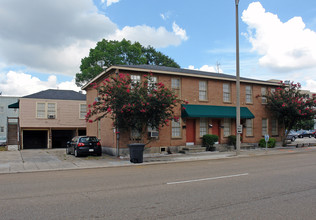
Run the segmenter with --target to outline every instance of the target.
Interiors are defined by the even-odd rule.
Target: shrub
[[[276,139],[274,138],[269,138],[268,144],[268,148],[274,148],[276,144]],[[260,139],[259,143],[259,147],[265,148],[266,147],[266,143],[264,138]]]
[[[202,141],[203,139],[203,146],[205,147],[209,146],[213,146],[215,142],[219,141],[218,140],[218,136],[216,135],[206,134],[205,136],[204,134]]]
[[[216,135],[215,135],[208,134],[204,135],[202,139],[203,141],[203,146],[207,148],[205,149],[208,151],[215,151],[215,149],[213,149],[213,146],[215,142],[217,142],[219,137]]]
[[[231,145],[236,146],[236,136],[235,135],[231,135],[229,136],[228,137],[228,145]]]
[[[229,136],[228,137],[228,145],[231,145],[236,146],[236,136],[235,135],[231,135]],[[242,141],[242,137],[240,137],[241,142]]]

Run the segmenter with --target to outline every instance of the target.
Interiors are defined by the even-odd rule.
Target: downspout
[[[119,130],[116,126],[116,130],[115,128],[116,132],[115,131],[116,136],[116,156],[119,157],[120,156],[119,153],[119,136],[120,138],[119,131]],[[118,78],[119,69],[116,69],[115,73],[116,75],[117,80]]]

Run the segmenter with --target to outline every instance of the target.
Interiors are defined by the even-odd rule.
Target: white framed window
[[[51,115],[56,116],[56,103],[47,103],[47,115],[50,116]]]
[[[81,119],[85,119],[86,114],[87,112],[87,108],[86,104],[80,104],[79,109],[80,114],[79,117]]]
[[[253,119],[246,119],[246,136],[253,136]]]
[[[156,76],[151,76],[148,80],[148,93],[152,92],[151,91],[151,90],[156,89],[157,89],[157,85],[158,79]]]
[[[172,138],[182,137],[181,136],[181,132],[180,125],[181,127],[180,118],[178,121],[172,120],[171,125],[172,123]]]
[[[252,103],[253,103],[253,97],[252,86],[246,86],[246,103],[249,103],[247,104]]]
[[[130,135],[132,140],[136,140],[141,138],[141,134],[138,130],[134,129],[131,129],[131,131]]]
[[[268,119],[266,118],[262,118],[262,136],[266,135],[267,133],[268,135]]]
[[[274,119],[271,119],[271,132],[273,136],[277,136],[278,134],[278,120],[276,118],[272,118]]]
[[[0,113],[4,113],[4,106],[0,106]]]
[[[56,103],[52,103],[38,102],[36,105],[36,118],[55,118],[56,116],[57,109],[57,105]]]
[[[171,81],[171,88],[175,95],[177,95],[179,98],[181,95],[181,89],[180,82],[180,78],[172,78]]]
[[[262,87],[261,90],[261,94],[262,98],[261,96],[262,104],[266,104],[267,103],[267,99],[268,98],[264,97],[267,93],[267,91],[266,87]]]
[[[270,92],[271,90],[271,94],[274,94],[276,90],[274,89],[276,88],[271,88]]]
[[[223,86],[223,101],[226,102],[231,102],[231,93],[230,84],[228,83],[224,83]]]
[[[224,137],[227,137],[231,135],[231,119],[227,118],[224,118]]]
[[[208,122],[207,118],[200,118],[200,137],[202,137],[206,134],[208,133]]]
[[[133,89],[134,88],[136,84],[141,82],[141,78],[140,75],[131,75],[131,88]]]
[[[37,112],[36,117],[39,118],[47,118],[46,113],[46,103],[37,103]]]
[[[0,129],[0,133],[4,133],[4,126],[1,126]]]
[[[207,100],[207,81],[199,81],[199,100]]]

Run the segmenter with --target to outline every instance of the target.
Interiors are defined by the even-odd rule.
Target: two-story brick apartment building
[[[50,89],[19,98],[19,117],[21,141],[21,149],[46,148],[59,148],[66,147],[66,143],[73,137],[77,135],[85,135],[86,131],[86,124],[85,120],[86,108],[86,95],[70,90],[58,90]]]
[[[178,106],[176,115],[182,118],[177,122],[173,120],[169,127],[165,127],[160,130],[158,139],[150,143],[152,152],[157,152],[168,147],[177,147],[191,145],[201,145],[203,134],[215,134],[219,136],[219,143],[226,144],[228,135],[236,135],[236,77],[231,75],[193,70],[147,65],[137,65],[129,66],[124,65],[120,66],[112,66],[93,79],[90,83],[83,87],[87,92],[87,104],[92,104],[95,100],[97,96],[97,90],[92,87],[91,83],[101,84],[103,80],[113,74],[130,74],[133,80],[142,81],[145,74],[152,73],[155,81],[164,83],[169,88],[173,90],[181,99],[189,102],[181,112],[181,106]],[[266,107],[266,99],[260,96],[274,89],[279,85],[278,83],[251,79],[241,77],[241,122],[243,125],[242,139],[244,143],[257,143],[266,133],[280,141],[281,132],[277,120],[270,115]],[[116,138],[116,132],[112,126],[112,122],[109,118],[104,118],[100,121],[87,124],[87,134],[98,136],[101,140],[102,146],[106,148],[108,153],[115,154],[118,150],[120,154],[124,154],[130,141],[129,134],[120,134],[120,138],[118,144]]]

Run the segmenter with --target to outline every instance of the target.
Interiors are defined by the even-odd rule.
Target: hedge
[[[274,148],[276,144],[276,139],[274,138],[269,138],[268,144],[268,148]],[[266,147],[266,143],[264,138],[260,139],[259,143],[259,147],[265,148]]]
[[[202,139],[203,141],[203,146],[205,147],[209,146],[213,146],[215,142],[217,142],[219,137],[216,135],[215,135],[208,134],[204,135]]]

